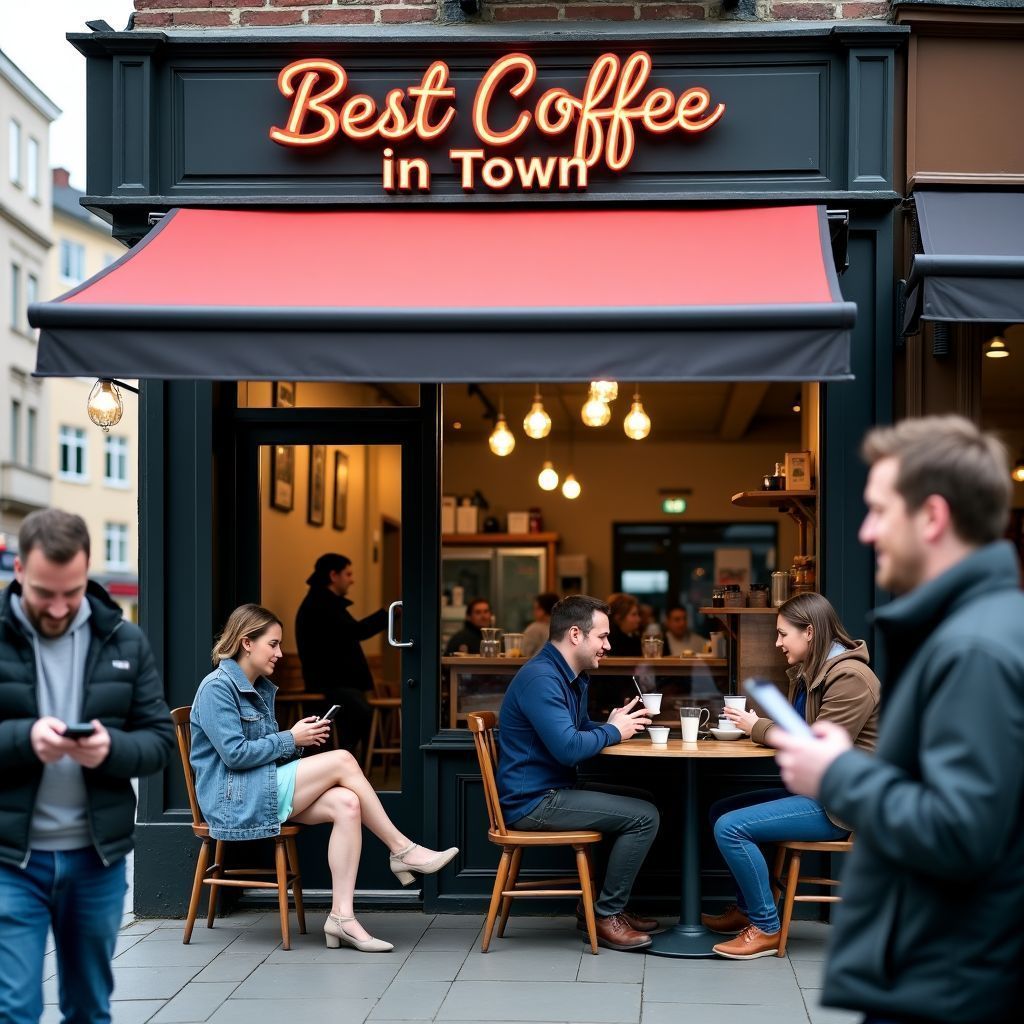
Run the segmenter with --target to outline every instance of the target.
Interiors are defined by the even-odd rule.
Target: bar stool
[[[380,755],[383,760],[383,769],[385,777],[388,773],[392,756],[401,757],[401,697],[392,695],[395,684],[375,681],[374,686],[375,695],[366,699],[372,710],[371,722],[364,764],[364,774],[369,777],[375,755]]]

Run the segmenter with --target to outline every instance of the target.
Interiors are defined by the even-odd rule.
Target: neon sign
[[[484,148],[449,149],[464,191],[474,191],[480,184],[498,192],[516,183],[525,190],[586,189],[591,169],[600,166],[617,173],[626,169],[634,157],[638,130],[658,136],[676,132],[692,135],[706,132],[724,116],[725,104],[713,104],[709,91],[697,85],[677,95],[666,87],[648,88],[653,58],[639,50],[624,59],[607,52],[595,61],[578,96],[561,87],[549,88],[532,103],[525,100],[537,81],[537,65],[527,54],[511,53],[494,62],[479,81],[470,110],[473,132]],[[446,134],[456,116],[456,88],[449,83],[450,69],[444,61],[432,61],[418,84],[389,90],[381,104],[366,94],[345,95],[350,80],[343,66],[328,59],[302,59],[286,66],[278,76],[279,91],[292,102],[284,127],[271,127],[269,137],[281,145],[299,148],[322,147],[340,135],[354,142],[376,139],[388,144],[413,138],[430,143]],[[389,144],[383,149],[382,186],[388,192],[430,191],[430,170],[425,158],[398,156]],[[549,139],[565,136],[572,142],[571,155],[542,157],[502,156],[500,151],[521,141],[532,130]],[[510,97],[519,109],[511,123],[500,123],[493,110],[496,101]]]

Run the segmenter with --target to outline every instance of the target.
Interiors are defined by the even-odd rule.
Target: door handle
[[[403,642],[396,639],[394,630],[395,618],[395,609],[403,606],[403,601],[394,601],[389,605],[388,612],[388,620],[387,637],[389,645],[398,648],[411,648],[415,643],[411,640]]]

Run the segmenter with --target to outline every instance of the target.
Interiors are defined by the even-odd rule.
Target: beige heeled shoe
[[[389,867],[404,887],[414,882],[414,872],[422,874],[432,874],[438,872],[452,860],[459,852],[458,848],[453,847],[438,853],[428,861],[422,864],[408,864],[404,858],[418,845],[414,843],[401,851],[389,855]]]
[[[324,925],[324,930],[327,947],[333,949],[339,948],[343,944],[362,952],[390,952],[395,947],[389,942],[372,937],[366,940],[357,939],[345,930],[344,924],[355,920],[355,917],[342,917],[338,915],[329,914]]]

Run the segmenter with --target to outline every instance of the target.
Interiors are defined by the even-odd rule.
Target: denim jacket
[[[279,731],[274,715],[274,699],[278,688],[263,676],[252,684],[235,661],[227,658],[201,682],[194,699],[190,718],[192,737],[190,761],[195,772],[197,798],[213,839],[246,840],[276,836],[279,832],[276,767],[299,756],[291,731]]]

